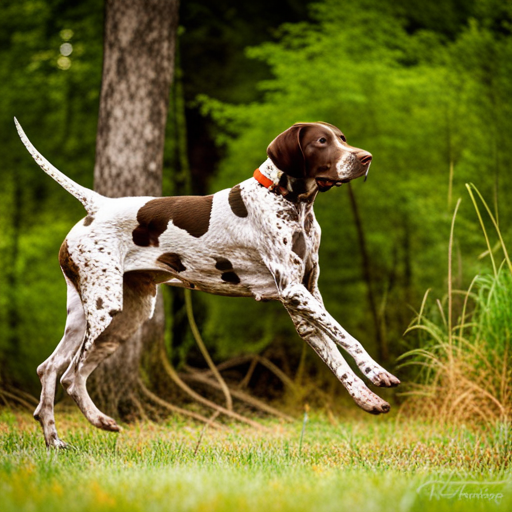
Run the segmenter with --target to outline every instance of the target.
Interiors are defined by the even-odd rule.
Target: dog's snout
[[[372,160],[372,156],[369,152],[362,150],[360,150],[355,153],[355,155],[362,165],[366,166],[370,164]]]

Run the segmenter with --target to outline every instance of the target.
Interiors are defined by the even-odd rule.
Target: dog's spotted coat
[[[353,357],[364,375],[377,386],[395,386],[400,382],[370,358],[360,343],[347,333],[325,309],[318,289],[320,229],[312,210],[317,193],[367,174],[372,157],[368,152],[349,146],[341,130],[325,123],[302,123],[294,125],[276,138],[267,149],[268,158],[253,177],[229,189],[207,196],[153,198],[147,197],[106,198],[75,183],[57,170],[37,152],[16,122],[21,139],[38,164],[61,185],[84,204],[88,215],[72,228],[61,247],[59,258],[68,288],[68,314],[64,336],[53,354],[37,369],[42,385],[41,400],[34,414],[42,425],[47,446],[64,447],[56,432],[53,407],[57,377],[63,373],[61,383],[91,423],[106,430],[119,431],[116,422],[98,410],[87,393],[86,382],[91,372],[153,314],[156,298],[156,286],[161,283],[222,295],[281,301],[290,315],[299,334],[331,369],[361,408],[376,414],[389,411],[389,405],[369,390],[344,360],[335,344],[339,345]]]

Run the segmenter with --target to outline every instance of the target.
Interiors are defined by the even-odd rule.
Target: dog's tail
[[[91,215],[97,212],[101,205],[107,198],[95,192],[76,183],[57,169],[41,155],[29,140],[16,118],[14,119],[18,133],[23,143],[31,155],[41,168],[66,190],[80,201],[86,209],[87,213]]]

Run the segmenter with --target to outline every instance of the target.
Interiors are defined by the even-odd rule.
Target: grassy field
[[[203,430],[202,426],[173,418],[165,424],[143,423],[128,426],[118,435],[98,431],[85,422],[78,413],[59,413],[56,418],[62,435],[74,448],[58,452],[46,450],[41,433],[29,414],[4,409],[0,414],[0,511],[80,511],[89,510],[158,511],[314,511],[373,510],[377,511],[442,510],[510,510],[512,506],[511,443],[505,425],[484,431],[462,426],[440,426],[398,416],[339,419],[311,416],[303,431],[304,421],[288,424],[264,420],[265,431],[230,424],[226,430]]]

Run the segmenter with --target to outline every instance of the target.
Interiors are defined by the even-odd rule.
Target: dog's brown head
[[[338,186],[351,180],[367,174],[373,156],[369,152],[348,145],[344,134],[336,127],[327,123],[318,122],[316,123],[297,123],[275,138],[267,148],[267,154],[274,164],[287,175],[293,178],[315,180],[319,191],[327,191],[333,186]]]

